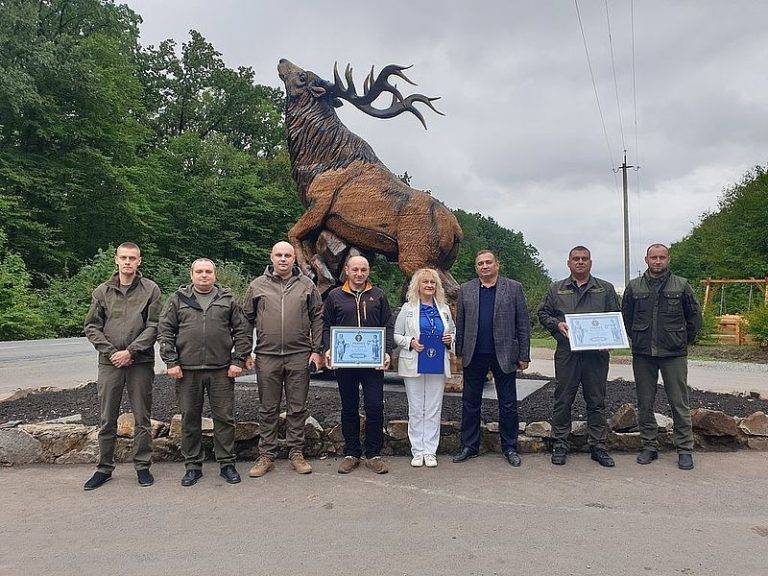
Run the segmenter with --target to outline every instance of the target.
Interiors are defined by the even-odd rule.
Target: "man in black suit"
[[[521,460],[517,450],[519,420],[517,406],[516,371],[528,369],[530,361],[530,327],[523,287],[519,282],[499,276],[499,263],[494,253],[484,249],[476,255],[475,265],[478,278],[461,285],[457,305],[456,332],[456,354],[462,358],[463,370],[461,449],[453,458],[453,462],[463,462],[478,455],[480,443],[480,428],[482,393],[488,370],[493,372],[499,405],[499,425],[502,452],[511,466],[520,466]]]

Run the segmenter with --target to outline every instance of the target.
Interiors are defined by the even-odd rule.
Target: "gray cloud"
[[[143,16],[142,43],[155,44],[168,36],[184,42],[191,27],[201,32],[222,53],[227,64],[252,66],[260,83],[278,86],[275,64],[282,56],[329,79],[334,61],[351,62],[359,84],[373,63],[378,69],[389,63],[414,64],[411,76],[422,93],[442,96],[438,106],[447,116],[427,115],[428,131],[410,116],[387,121],[372,119],[345,105],[339,113],[344,123],[367,139],[393,172],[410,171],[415,186],[430,189],[450,206],[483,213],[522,233],[538,248],[553,277],[563,275],[565,254],[577,242],[593,247],[596,274],[623,285],[620,200],[593,93],[574,5],[568,2],[409,2],[394,0],[387,3],[294,1],[290,3],[238,1],[132,0],[128,4]],[[634,172],[631,179],[633,274],[642,267],[643,246],[655,241],[671,243],[686,234],[702,213],[716,207],[719,195],[753,165],[766,163],[768,145],[768,77],[762,71],[768,57],[767,4],[759,2],[635,2],[638,128],[638,151],[635,147],[629,0],[609,3],[623,125],[630,163],[641,165],[639,190]],[[603,1],[581,0],[580,7],[615,163],[621,160],[621,143]]]

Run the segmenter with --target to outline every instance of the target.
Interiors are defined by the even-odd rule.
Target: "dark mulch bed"
[[[81,413],[85,424],[94,425],[98,423],[99,409],[95,383],[82,388],[32,395],[12,401],[0,402],[0,423],[8,421],[36,422]],[[768,400],[693,390],[691,394],[691,408],[700,407],[723,411],[734,416],[746,416],[758,410],[768,412]],[[309,399],[309,412],[325,427],[338,423],[340,410],[338,392],[333,388],[311,387]],[[554,382],[549,383],[519,403],[520,420],[528,422],[550,419],[553,403]],[[174,382],[166,376],[157,376],[154,383],[152,417],[167,422],[177,412]],[[258,393],[255,384],[238,384],[236,391],[236,418],[240,421],[258,421]],[[607,409],[610,414],[622,404],[635,402],[635,384],[621,380],[608,382]],[[407,419],[407,400],[404,393],[388,391],[385,395],[385,415],[387,420]],[[443,420],[461,420],[461,397],[456,395],[445,395],[442,416]],[[485,422],[498,421],[497,401],[486,399],[483,403],[482,417]],[[660,386],[656,398],[655,410],[660,413],[671,415],[664,390]],[[586,410],[582,397],[578,394],[573,411],[574,420],[586,419]],[[122,411],[131,411],[126,397],[123,398]],[[206,399],[205,415],[210,415]]]

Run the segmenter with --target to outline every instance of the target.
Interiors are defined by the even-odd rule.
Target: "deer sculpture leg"
[[[321,230],[325,220],[333,204],[336,193],[339,187],[338,178],[329,178],[330,174],[317,177],[310,186],[307,195],[309,203],[304,213],[288,232],[288,241],[294,246],[297,262],[303,272],[311,277],[311,269],[309,263],[313,255],[312,251],[305,249],[305,242],[309,245],[308,241],[313,234]]]

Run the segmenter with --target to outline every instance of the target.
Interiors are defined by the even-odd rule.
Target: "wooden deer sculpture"
[[[423,116],[413,104],[423,103],[439,114],[432,104],[435,99],[418,94],[405,97],[387,79],[393,75],[413,84],[402,71],[408,67],[387,65],[375,79],[373,69],[365,81],[363,94],[358,96],[353,82],[351,68],[347,65],[345,86],[335,66],[333,84],[283,59],[278,64],[279,75],[285,85],[287,100],[285,117],[293,175],[305,212],[291,229],[288,238],[295,249],[299,265],[308,274],[314,243],[324,230],[363,252],[376,252],[397,263],[407,279],[420,267],[432,267],[437,270],[449,295],[455,295],[458,286],[448,270],[455,260],[463,233],[454,214],[427,192],[411,188],[386,168],[367,142],[349,130],[340,120],[334,110],[346,100],[367,114],[380,118],[391,118],[403,112],[411,112],[426,126]],[[374,108],[373,103],[384,91],[392,94],[392,104],[386,109]]]

